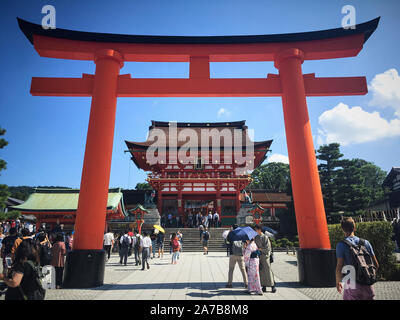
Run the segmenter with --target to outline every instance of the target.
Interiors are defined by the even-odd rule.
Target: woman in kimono
[[[262,289],[260,281],[259,268],[259,259],[257,254],[258,250],[257,246],[254,241],[254,239],[250,240],[246,240],[245,248],[243,250],[243,255],[248,277],[248,290],[250,294],[254,294],[263,295]]]

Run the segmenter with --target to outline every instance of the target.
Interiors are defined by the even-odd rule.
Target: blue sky
[[[0,126],[7,130],[5,138],[10,144],[0,151],[0,158],[8,162],[7,170],[1,172],[0,183],[11,185],[52,185],[79,187],[83,160],[91,98],[34,97],[29,94],[31,78],[35,76],[62,77],[80,77],[82,73],[94,73],[94,62],[40,58],[17,26],[16,16],[38,24],[43,16],[40,9],[47,4],[55,5],[57,28],[96,32],[154,35],[235,35],[287,33],[320,30],[340,27],[343,15],[340,11],[344,5],[351,4],[356,8],[356,24],[381,16],[381,21],[376,31],[365,45],[359,56],[352,58],[304,62],[303,73],[315,72],[317,76],[366,76],[370,91],[367,96],[307,98],[315,148],[322,143],[337,141],[342,143],[342,152],[346,158],[358,157],[374,163],[388,172],[392,166],[399,166],[400,144],[400,105],[399,58],[400,2],[385,0],[337,1],[306,1],[202,0],[198,1],[178,0],[161,1],[149,0],[105,1],[101,0],[37,1],[22,0],[16,1],[2,0],[0,14],[0,67]],[[287,152],[281,98],[118,98],[110,187],[132,188],[147,177],[129,159],[124,140],[145,141],[151,120],[204,122],[244,120],[255,133],[255,140],[273,139],[272,150],[273,159],[285,159]],[[189,66],[185,63],[133,63],[125,63],[121,73],[130,73],[134,77],[188,77]],[[271,62],[251,63],[211,63],[211,77],[265,77],[267,73],[278,73]]]

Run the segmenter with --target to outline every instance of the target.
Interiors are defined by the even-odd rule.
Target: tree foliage
[[[153,189],[150,184],[146,183],[137,183],[135,189],[138,190],[153,190]]]
[[[284,163],[272,162],[260,166],[253,171],[251,175],[253,180],[247,188],[254,189],[265,189],[277,191],[287,191],[288,183],[290,179],[289,165]]]
[[[317,159],[324,161],[318,165],[319,170],[322,190],[324,197],[325,207],[326,213],[332,213],[340,211],[349,212],[355,212],[366,208],[375,201],[383,199],[384,193],[381,185],[387,173],[373,163],[360,159],[340,159],[344,156],[340,152],[340,146],[337,142],[331,144],[321,146],[317,151]]]

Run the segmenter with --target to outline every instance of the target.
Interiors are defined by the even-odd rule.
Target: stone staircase
[[[202,252],[203,250],[202,242],[200,240],[200,231],[196,228],[165,228],[165,234],[164,251],[165,253],[169,252],[170,248],[169,239],[171,233],[176,233],[179,229],[183,236],[183,252]],[[210,238],[208,244],[208,252],[226,252],[226,248],[222,234],[227,228],[209,228]]]

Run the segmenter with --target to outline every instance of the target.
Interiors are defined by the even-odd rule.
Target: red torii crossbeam
[[[100,264],[107,194],[110,172],[117,97],[216,97],[281,96],[282,98],[294,202],[302,257],[299,261],[300,276],[309,284],[326,284],[323,279],[326,275],[321,274],[308,277],[303,267],[312,261],[316,263],[327,254],[331,256],[330,243],[306,101],[306,96],[362,95],[367,93],[366,77],[317,78],[314,74],[302,74],[301,64],[306,60],[330,59],[356,56],[377,27],[380,18],[347,29],[340,28],[313,32],[271,35],[199,37],[165,36],[142,36],[81,32],[62,29],[44,29],[39,25],[18,19],[20,28],[42,57],[79,60],[93,60],[96,64],[95,76],[85,74],[80,78],[32,78],[31,95],[46,96],[92,96],[92,101],[75,230],[74,249],[67,257],[65,287],[88,287],[102,285],[105,267],[93,267],[93,259]],[[232,61],[273,61],[279,71],[279,75],[269,75],[264,79],[210,79],[209,62],[228,62]],[[118,74],[125,61],[164,62],[190,62],[189,79],[140,79]],[[74,272],[72,265],[84,262],[87,267]]]

